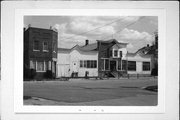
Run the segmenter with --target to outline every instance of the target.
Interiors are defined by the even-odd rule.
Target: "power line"
[[[136,21],[125,26],[125,27],[123,28],[128,27],[133,25],[145,17],[144,15],[143,17],[142,17]],[[118,31],[113,34],[114,35],[122,31],[124,29],[122,29]],[[101,38],[103,39],[111,37],[112,35],[107,36],[109,37]]]
[[[71,38],[74,38],[75,36],[79,36],[80,35],[86,34],[90,32],[97,30],[98,29],[105,27],[106,26],[110,25],[109,25],[119,21],[122,21],[124,18],[122,19],[122,18],[117,19],[115,21],[106,24],[102,26],[96,28],[86,32],[83,32],[84,33],[77,34],[71,37],[65,38],[63,39],[64,40],[64,39],[71,39]],[[127,16],[128,17],[128,16]],[[126,17],[125,18],[126,18]]]

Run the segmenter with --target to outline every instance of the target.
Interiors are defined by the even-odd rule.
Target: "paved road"
[[[157,85],[157,80],[156,80],[152,78],[145,79],[141,78],[143,79],[126,79],[114,80],[116,79],[110,80],[87,80],[77,79],[68,81],[40,82],[25,82],[24,85],[24,96],[28,96],[47,99],[48,100],[56,101],[58,103],[56,104],[71,105],[77,105],[81,104],[88,105],[100,105],[124,105],[120,101],[124,100],[126,106],[127,105],[156,105],[157,103],[157,92],[155,92],[144,90],[141,88],[144,87],[153,85]],[[138,101],[138,100],[142,102],[138,104],[134,101]]]

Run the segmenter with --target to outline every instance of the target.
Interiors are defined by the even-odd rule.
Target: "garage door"
[[[67,65],[58,65],[58,77],[70,77],[70,65],[66,64]]]

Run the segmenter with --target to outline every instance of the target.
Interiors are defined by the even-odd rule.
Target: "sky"
[[[43,28],[50,29],[50,26],[55,30],[58,32],[58,47],[61,48],[71,48],[76,45],[83,45],[85,44],[85,40],[89,39],[89,43],[95,43],[97,39],[98,40],[108,40],[113,38],[114,39],[118,40],[119,42],[123,42],[128,43],[128,44],[127,48],[129,52],[135,52],[139,49],[147,45],[148,44],[152,44],[154,40],[154,32],[158,30],[158,17],[156,16],[25,16],[24,19],[24,28],[28,28],[29,23],[31,27]]]

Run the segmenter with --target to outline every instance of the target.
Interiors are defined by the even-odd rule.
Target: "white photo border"
[[[27,9],[16,9],[15,12],[15,48],[14,67],[14,81],[14,112],[17,113],[164,113],[165,111],[165,87],[166,79],[165,75],[166,71],[166,36],[166,13],[165,9],[82,9]],[[23,105],[23,49],[23,38],[24,16],[158,16],[158,33],[159,37],[158,58],[158,69],[159,67],[158,76],[158,105],[156,106],[28,106]]]

